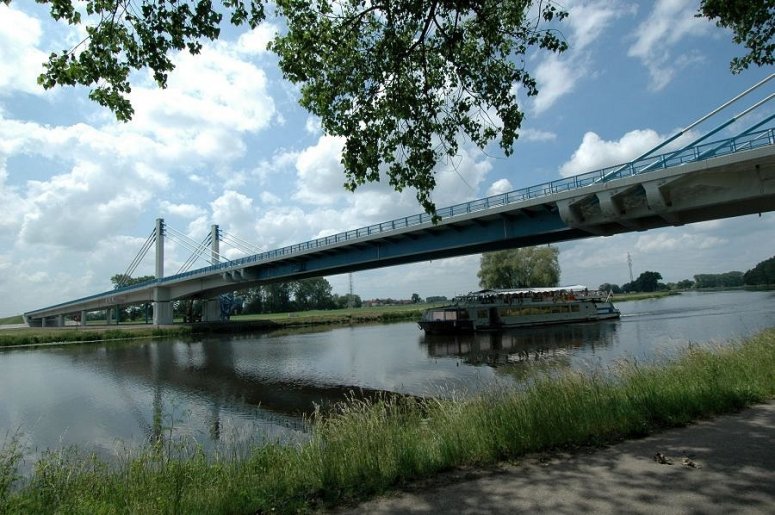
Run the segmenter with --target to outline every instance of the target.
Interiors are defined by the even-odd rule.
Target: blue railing
[[[652,156],[624,165],[618,165],[513,191],[438,209],[437,213],[443,221],[462,215],[578,189],[603,181],[610,181],[694,162],[702,155],[702,160],[775,144],[775,127],[741,136],[695,146],[677,154],[670,152],[660,155]],[[172,281],[190,276],[238,267],[333,245],[376,234],[382,234],[431,222],[431,215],[422,213],[344,232],[234,260],[173,276],[162,278],[160,282]]]
[[[438,209],[437,214],[444,221],[463,215],[583,188],[590,185],[648,173],[692,162],[749,150],[775,144],[775,127],[735,137],[694,146],[679,153],[672,152],[648,157],[623,165],[617,165],[586,173]],[[170,276],[97,294],[46,308],[50,309],[132,291],[199,275],[208,275],[214,272],[228,270],[330,246],[377,234],[383,234],[431,222],[431,215],[421,213],[320,238]]]

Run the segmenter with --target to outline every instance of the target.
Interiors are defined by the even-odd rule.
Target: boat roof
[[[485,289],[469,293],[469,295],[498,294],[509,294],[532,293],[559,292],[564,291],[581,291],[589,289],[583,285],[566,285],[568,286],[548,287],[538,287],[515,289]]]

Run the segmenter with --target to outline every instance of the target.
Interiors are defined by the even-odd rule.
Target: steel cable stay
[[[648,157],[658,150],[668,145],[699,125],[735,103],[768,82],[775,77],[775,73],[769,75],[753,86],[744,91],[678,132],[638,157],[608,173],[607,173],[594,182],[604,182],[631,167],[636,163]],[[710,132],[703,137],[699,141],[717,132],[764,103],[766,103],[772,96],[771,94],[767,99],[746,110],[726,123]],[[692,146],[688,145],[681,150],[681,152]],[[655,164],[652,162],[643,172]]]
[[[169,226],[166,226],[169,232],[167,234],[172,241],[179,244],[195,254],[200,253],[203,248],[207,249],[185,234]],[[217,252],[212,253],[218,260],[231,261]],[[207,262],[214,266],[218,262],[214,262],[212,258],[205,258]]]
[[[710,131],[689,143],[682,148],[671,153],[653,162],[645,167],[638,170],[638,174],[651,169],[659,164],[664,164],[684,152],[695,147],[700,143],[710,137],[727,127],[741,118],[754,111],[774,98],[775,98],[775,92],[765,98],[724,122]],[[749,132],[772,118],[770,117],[748,129],[746,132]],[[740,137],[739,133],[735,138]]]
[[[185,262],[181,266],[176,273],[179,274],[189,270],[193,265],[197,259],[201,257],[204,251],[208,250],[211,240],[211,235],[208,234],[197,246],[197,251],[191,254]]]
[[[221,241],[228,244],[235,248],[244,252],[249,255],[257,254],[261,252],[260,248],[236,236],[229,233],[221,232]]]
[[[140,263],[144,258],[151,247],[156,241],[156,232],[154,228],[147,238],[140,250],[129,264],[122,277],[122,280],[116,286],[117,288],[126,287],[131,276],[136,270]]]

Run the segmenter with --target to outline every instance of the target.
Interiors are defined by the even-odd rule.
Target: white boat
[[[492,331],[508,328],[602,320],[620,318],[620,312],[611,301],[611,293],[590,290],[580,285],[552,288],[506,289],[488,289],[470,293],[456,298],[452,304],[426,310],[423,314],[418,326],[429,334],[486,331]]]

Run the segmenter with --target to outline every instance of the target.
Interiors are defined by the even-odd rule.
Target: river
[[[186,340],[127,342],[0,350],[0,440],[14,436],[20,440],[30,461],[45,450],[72,445],[107,456],[126,446],[138,445],[163,435],[195,440],[206,448],[241,445],[247,442],[303,438],[305,414],[350,395],[376,395],[384,391],[416,395],[462,395],[498,384],[517,385],[538,373],[554,373],[569,369],[606,368],[624,359],[646,362],[661,360],[690,345],[721,344],[775,326],[775,292],[688,293],[656,299],[620,303],[621,320],[518,330],[497,334],[439,337],[426,337],[414,323],[330,328],[315,331],[283,332]]]

